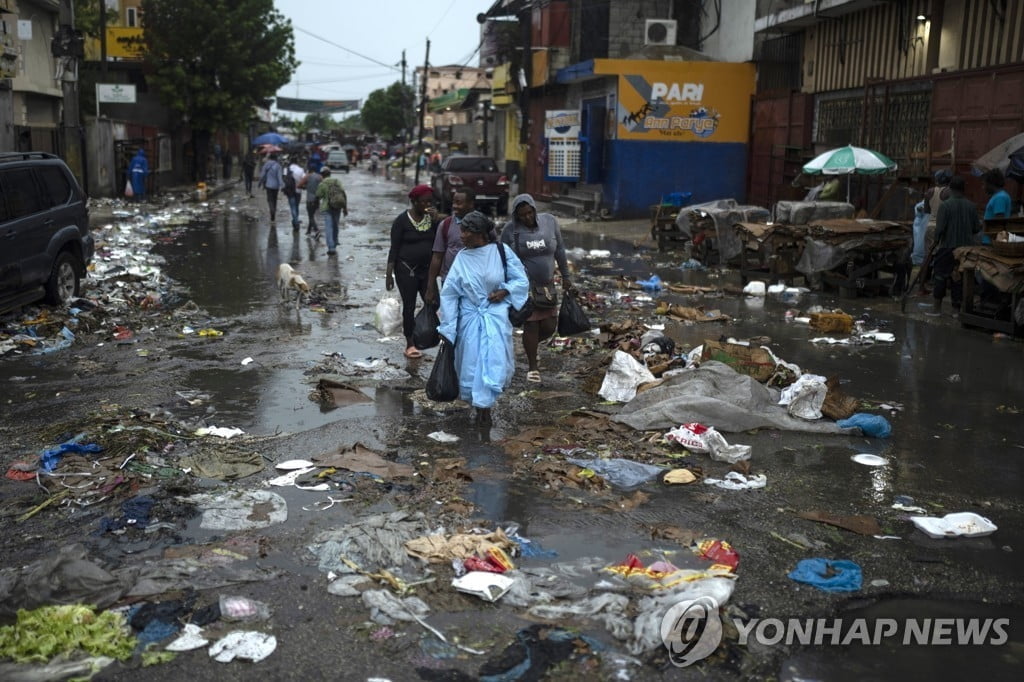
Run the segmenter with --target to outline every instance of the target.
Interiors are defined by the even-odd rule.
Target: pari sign
[[[617,120],[616,135],[618,139],[673,142],[713,142],[746,143],[749,137],[750,99],[754,91],[754,65],[713,62],[681,62],[609,60],[598,60],[594,73],[618,74]]]

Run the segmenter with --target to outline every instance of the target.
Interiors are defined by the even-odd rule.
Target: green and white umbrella
[[[831,175],[864,174],[880,174],[897,169],[897,164],[885,155],[872,150],[851,146],[845,146],[828,151],[820,155],[807,164],[803,166],[803,172],[812,175],[820,174]]]
[[[897,164],[885,155],[872,150],[851,146],[845,146],[825,152],[803,166],[803,172],[812,175],[843,175],[862,174],[867,175],[882,174],[897,169]],[[847,185],[847,199],[849,202],[849,179]]]

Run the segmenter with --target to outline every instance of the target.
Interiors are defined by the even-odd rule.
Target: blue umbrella
[[[267,132],[251,140],[253,145],[261,145],[266,144],[281,145],[288,142],[288,139],[275,132]]]

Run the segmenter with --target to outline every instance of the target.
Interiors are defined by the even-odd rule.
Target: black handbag
[[[534,309],[534,303],[532,297],[528,296],[527,300],[521,308],[517,309],[510,305],[508,313],[510,323],[515,327],[521,327],[533,313]],[[500,241],[497,245],[502,262],[504,274],[504,279],[508,281],[507,260],[503,245]],[[516,237],[518,237],[518,232],[516,232]]]

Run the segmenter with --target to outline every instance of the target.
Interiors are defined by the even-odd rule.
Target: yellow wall
[[[599,59],[594,62],[594,74],[618,76],[616,138],[621,139],[673,142],[748,142],[750,121],[750,100],[755,88],[755,66],[747,63],[695,62],[673,62],[646,60],[611,60]]]

